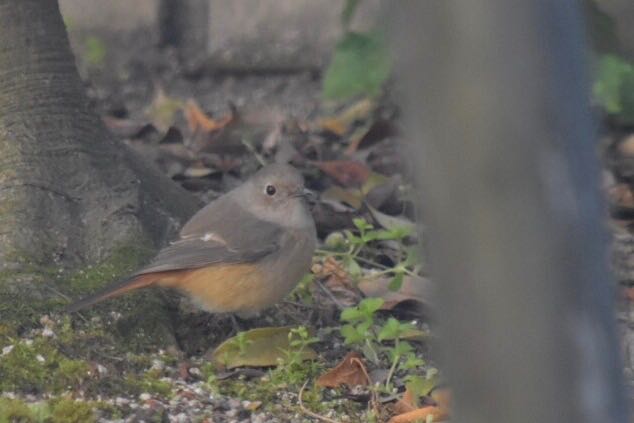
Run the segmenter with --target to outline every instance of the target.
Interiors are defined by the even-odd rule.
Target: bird
[[[155,258],[138,271],[67,307],[68,312],[75,312],[100,302],[137,289],[157,286],[176,289],[191,299],[195,306],[212,313],[234,313],[241,317],[253,316],[283,299],[309,270],[317,240],[315,224],[306,201],[309,191],[305,189],[303,175],[289,164],[270,164],[263,167],[241,185],[209,203],[195,214],[182,228],[177,239],[159,251]]]

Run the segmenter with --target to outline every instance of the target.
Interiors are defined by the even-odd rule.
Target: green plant
[[[403,338],[415,328],[410,322],[402,322],[392,317],[382,324],[377,323],[376,313],[383,304],[383,300],[379,298],[366,298],[360,302],[358,306],[344,309],[341,314],[341,320],[346,323],[341,327],[340,331],[346,345],[359,345],[366,358],[376,365],[380,363],[382,358],[388,358],[390,365],[389,371],[382,389],[388,392],[392,390],[392,380],[395,373],[399,371],[407,372],[421,367],[425,364],[423,360],[416,356],[414,349],[410,343]],[[391,346],[386,341],[393,342]]]
[[[95,36],[88,36],[85,41],[85,60],[89,67],[100,68],[103,66],[105,60],[106,54],[106,46],[104,42],[99,38]]]
[[[317,337],[312,336],[305,326],[299,326],[290,330],[288,337],[289,341],[289,348],[283,351],[284,357],[279,360],[279,365],[272,373],[271,379],[286,384],[296,385],[305,381],[308,377],[317,373],[317,368],[315,363],[311,361],[306,362],[304,352],[309,346],[320,341]]]
[[[345,34],[335,47],[332,59],[325,73],[323,85],[323,94],[326,99],[333,100],[346,100],[359,95],[376,96],[380,93],[383,85],[391,73],[391,64],[383,33],[377,30],[365,32],[356,32],[350,31],[350,24],[359,5],[361,0],[347,0],[342,8],[341,17],[341,23]]]
[[[593,86],[593,93],[595,100],[607,113],[616,117],[624,124],[634,124],[634,65],[614,55],[607,54],[601,57],[598,62],[595,82]]]
[[[366,32],[368,33],[349,32],[337,43],[332,59],[325,73],[323,87],[323,94],[326,99],[333,100],[346,100],[359,95],[366,95],[374,97],[380,94],[383,84],[389,77],[391,70],[391,65],[383,33],[379,31]]]
[[[386,275],[392,277],[389,289],[396,291],[400,289],[405,275],[415,276],[419,271],[420,264],[419,262],[420,252],[416,246],[407,246],[401,241],[412,235],[410,228],[402,227],[396,227],[392,229],[377,229],[363,218],[354,218],[353,222],[357,233],[346,229],[341,237],[339,233],[331,234],[330,238],[338,237],[336,241],[326,239],[326,246],[330,246],[334,250],[318,250],[318,254],[326,256],[335,256],[341,259],[342,263],[350,275],[354,278],[359,278],[362,274],[361,263],[378,270],[371,275],[372,279]],[[399,260],[394,266],[386,266],[379,263],[375,258],[380,252],[376,247],[380,241],[399,241],[398,246],[399,250],[397,255]]]

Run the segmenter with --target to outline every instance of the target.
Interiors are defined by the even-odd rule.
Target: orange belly
[[[190,297],[192,301],[204,309],[211,312],[232,312],[253,313],[268,307],[281,299],[287,292],[279,293],[274,284],[251,264],[233,264],[231,265],[215,265],[189,271],[167,275],[158,282],[159,285],[177,289]]]

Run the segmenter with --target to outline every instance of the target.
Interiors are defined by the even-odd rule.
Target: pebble
[[[45,327],[42,331],[42,336],[47,337],[54,337],[55,335],[55,334],[51,328],[47,327]]]
[[[151,399],[151,395],[149,393],[145,392],[139,395],[139,399],[142,401],[149,401],[147,400]]]

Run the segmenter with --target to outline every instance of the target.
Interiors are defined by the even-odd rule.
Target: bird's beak
[[[302,197],[307,199],[308,200],[313,199],[313,201],[317,197],[314,191],[310,190],[306,188],[301,188],[292,195],[292,197]]]

